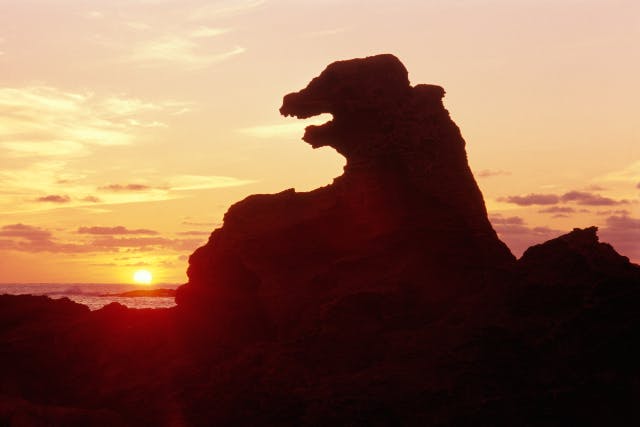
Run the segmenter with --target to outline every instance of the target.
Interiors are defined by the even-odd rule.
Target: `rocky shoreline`
[[[281,114],[302,118],[329,112],[334,120],[307,128],[303,139],[314,147],[331,146],[347,158],[345,172],[330,185],[310,192],[285,191],[271,195],[253,195],[231,206],[222,225],[189,259],[188,282],[176,291],[176,308],[132,310],[114,302],[96,312],[65,299],[0,295],[0,405],[0,425],[109,425],[207,426],[211,425],[494,426],[637,425],[640,381],[640,268],[599,240],[596,227],[575,230],[531,248],[517,260],[491,227],[481,193],[468,166],[463,137],[441,102],[445,90],[435,85],[410,85],[406,68],[391,54],[332,63],[303,90],[285,96]]]

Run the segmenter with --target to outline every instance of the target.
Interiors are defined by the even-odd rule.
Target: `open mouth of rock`
[[[304,135],[302,139],[306,142],[310,144],[314,149],[322,146],[331,145],[331,141],[335,136],[335,129],[336,131],[335,121],[332,119],[320,125],[310,125],[306,127]]]
[[[318,116],[324,114],[332,114],[326,106],[319,103],[309,102],[305,102],[298,93],[288,94],[284,99],[283,104],[279,112],[286,117],[295,117],[299,119],[306,119]],[[315,148],[334,144],[331,144],[332,139],[336,137],[337,126],[335,117],[321,124],[313,124],[306,127],[304,135],[302,139]]]

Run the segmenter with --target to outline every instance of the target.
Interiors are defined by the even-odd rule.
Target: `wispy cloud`
[[[126,20],[117,22],[116,27],[118,31],[94,38],[95,43],[112,52],[114,62],[145,69],[158,67],[184,70],[200,70],[231,59],[244,53],[247,49],[241,44],[232,42],[226,35],[233,32],[234,28],[227,25],[219,25],[221,18],[247,13],[263,5],[265,1],[252,1],[231,0],[211,2],[203,6],[174,4],[170,7],[172,20],[159,19],[153,14],[142,16],[131,16]]]
[[[58,178],[60,173],[64,171],[65,162],[59,160],[51,161],[36,161],[30,162],[22,159],[26,164],[22,165],[18,164],[13,168],[6,167],[0,170],[0,188],[5,190],[10,189],[15,196],[24,199],[32,199],[50,189],[55,191]],[[0,200],[0,210],[5,205],[15,208],[15,204],[19,200],[9,200],[5,198]]]
[[[132,200],[114,195],[101,197],[94,194],[96,186],[89,178],[86,171],[68,166],[73,162],[106,148],[131,145],[149,136],[149,128],[165,125],[157,118],[183,114],[191,108],[191,104],[174,101],[153,102],[121,95],[99,96],[90,92],[70,92],[47,86],[29,86],[17,88],[0,87],[0,188],[10,189],[12,194],[0,199],[0,212],[5,213],[45,210],[63,206],[70,207],[101,203],[124,203],[173,198],[178,196],[167,194],[167,190],[151,192],[143,197]]]
[[[41,197],[40,197],[35,200],[38,202],[48,202],[61,204],[65,203],[69,203],[72,199],[67,195],[49,195]]]
[[[101,199],[95,196],[88,195],[80,199],[81,201],[93,203],[97,203],[101,202]]]
[[[552,194],[540,194],[532,193],[522,196],[509,196],[499,199],[499,201],[504,201],[518,205],[522,206],[539,205],[551,205],[556,204],[560,201],[560,197],[556,195]]]
[[[134,47],[132,52],[128,58],[129,61],[136,63],[140,65],[153,66],[159,63],[175,63],[194,69],[207,67],[216,63],[222,62],[245,52],[245,48],[238,46],[232,48],[211,53],[209,49],[204,47],[194,39],[201,38],[201,36],[188,37],[177,35],[172,35],[140,43]]]
[[[238,129],[239,133],[251,136],[257,138],[264,138],[297,137],[301,137],[303,134],[306,127],[310,125],[322,125],[332,118],[331,114],[326,113],[303,121],[298,120],[294,122],[274,124],[260,125]]]
[[[561,200],[564,202],[574,202],[580,205],[595,206],[609,206],[614,205],[625,204],[629,202],[626,200],[619,200],[619,201],[606,197],[596,194],[588,192],[575,191],[571,191],[562,195]]]
[[[190,230],[188,231],[184,231],[175,233],[178,235],[185,236],[207,236],[211,234],[211,232],[209,231]]]
[[[51,232],[42,228],[23,224],[18,222],[17,224],[13,224],[7,225],[0,227],[0,237],[16,237],[23,238],[29,240],[38,240],[49,239],[51,236]]]
[[[162,237],[128,237],[122,238],[109,236],[104,238],[97,239],[92,241],[91,245],[99,251],[114,249],[120,250],[133,249],[137,251],[148,251],[157,248],[168,249],[177,251],[192,250],[202,243],[201,239],[173,239]]]
[[[336,35],[341,34],[347,31],[347,28],[341,27],[339,28],[334,28],[315,31],[309,32],[302,34],[306,37],[312,37],[310,38],[321,37],[333,36]]]
[[[48,86],[30,86],[19,88],[0,88],[0,114],[4,118],[0,124],[0,148],[7,156],[18,157],[83,156],[88,154],[92,146],[114,146],[132,144],[137,128],[163,125],[158,121],[147,117],[150,112],[169,112],[185,108],[177,103],[152,103],[133,98],[111,96],[106,98],[97,96],[91,93],[67,92]]]
[[[169,179],[169,186],[171,190],[175,191],[198,190],[218,188],[223,188],[241,186],[251,184],[256,182],[255,180],[243,179],[225,176],[184,175],[176,175]]]
[[[251,184],[258,181],[225,176],[189,175],[180,174],[164,177],[149,175],[150,180],[157,179],[158,183],[154,185],[138,183],[117,183],[98,186],[92,186],[86,183],[80,184],[62,184],[75,194],[51,194],[43,196],[34,196],[34,194],[42,194],[44,188],[57,188],[59,180],[56,179],[57,163],[48,170],[27,169],[14,171],[0,171],[0,183],[7,183],[6,188],[10,188],[12,192],[11,197],[0,198],[0,213],[16,213],[47,210],[52,208],[114,205],[128,203],[142,203],[172,200],[187,197],[183,192],[242,186]],[[94,195],[94,191],[99,191],[99,197]],[[40,165],[47,166],[46,162]],[[31,204],[24,202],[30,200]]]
[[[125,60],[143,66],[154,66],[158,64],[164,64],[171,63],[194,69],[204,68],[217,63],[225,61],[246,51],[244,47],[239,46],[229,47],[213,46],[209,40],[230,32],[230,28],[222,28],[200,25],[193,28],[175,30],[144,40],[134,44]]]
[[[599,180],[606,182],[638,182],[640,179],[640,160],[630,164],[622,169],[610,172],[599,178]]]
[[[46,252],[55,253],[118,253],[127,254],[156,250],[180,252],[191,251],[202,243],[202,238],[170,238],[158,236],[153,230],[137,229],[129,229],[123,226],[109,227],[80,227],[76,234],[77,240],[62,239],[58,238],[49,230],[40,227],[20,223],[4,225],[0,227],[0,250],[7,250],[32,253]],[[133,237],[118,237],[122,235],[137,235]]]
[[[497,199],[503,201],[521,206],[542,205],[553,205],[561,203],[573,203],[585,206],[610,206],[630,203],[627,199],[617,200],[594,193],[590,192],[572,190],[561,195],[551,194],[539,194],[533,193],[522,196],[517,195],[504,197]]]
[[[605,226],[600,231],[601,240],[613,244],[615,249],[623,255],[627,256],[636,262],[640,262],[640,218],[634,218],[624,214],[622,215],[614,215],[610,216],[606,219]]]
[[[507,217],[497,214],[496,214],[492,216],[491,215],[490,220],[493,225],[508,226],[521,226],[525,224],[523,218],[517,216]]]
[[[98,187],[98,190],[104,191],[117,192],[135,192],[151,190],[154,187],[144,184],[110,184],[104,186]]]
[[[599,215],[616,215],[627,216],[631,213],[629,210],[623,209],[614,209],[616,210],[611,210],[597,211],[596,214]]]
[[[83,15],[88,19],[95,20],[98,20],[104,18],[104,13],[100,11],[96,10],[92,10],[87,12]]]
[[[42,228],[19,223],[17,224],[11,224],[0,227],[0,249],[5,250],[11,250],[23,252],[80,253],[92,252],[96,249],[86,245],[73,243],[62,243],[54,239],[51,232]]]
[[[227,28],[217,28],[211,27],[201,26],[188,33],[193,38],[206,38],[215,37],[229,32],[231,30]]]
[[[86,227],[78,227],[77,233],[81,234],[102,235],[129,235],[134,234],[149,235],[156,235],[159,233],[157,231],[146,229],[129,229],[123,226],[114,226],[110,227],[106,226],[93,226],[89,227],[85,226]]]
[[[123,24],[128,28],[138,31],[144,31],[148,30],[152,28],[149,24],[143,22],[137,21],[128,21]]]
[[[506,217],[499,214],[492,214],[490,218],[491,223],[501,239],[507,244],[514,254],[520,256],[526,249],[534,244],[538,244],[558,236],[562,234],[562,231],[546,227],[535,226],[533,227],[528,226],[524,219],[518,216]]]
[[[261,7],[267,3],[266,0],[229,0],[203,6],[196,9],[191,12],[188,17],[191,20],[208,20],[218,18],[222,18],[239,15],[250,12]]]
[[[183,225],[201,227],[199,226],[210,227],[218,227],[222,224],[212,221],[196,221],[192,219],[187,217],[180,223]]]
[[[551,207],[539,210],[538,212],[543,213],[555,213],[553,214],[561,213],[565,214],[570,213],[575,213],[576,211],[574,208],[566,206],[553,206]]]
[[[508,171],[500,170],[485,169],[479,171],[475,173],[475,175],[481,178],[485,178],[497,176],[507,176],[512,174]]]

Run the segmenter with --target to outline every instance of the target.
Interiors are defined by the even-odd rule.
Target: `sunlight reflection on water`
[[[97,310],[112,302],[117,302],[131,308],[165,308],[175,306],[174,297],[127,297],[105,296],[105,294],[114,294],[143,289],[175,289],[180,285],[174,284],[160,284],[142,287],[138,285],[118,284],[51,284],[43,283],[41,284],[0,284],[0,294],[21,294],[46,295],[52,298],[62,298],[66,297],[78,303],[86,305],[92,310]]]

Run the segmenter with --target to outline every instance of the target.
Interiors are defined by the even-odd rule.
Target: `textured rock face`
[[[281,110],[284,115],[305,118],[329,112],[334,118],[322,126],[308,126],[303,139],[314,147],[331,146],[347,158],[344,174],[328,186],[305,194],[289,190],[278,194],[251,196],[231,207],[225,216],[223,228],[215,230],[207,244],[192,255],[188,271],[189,283],[178,290],[177,301],[179,307],[218,313],[233,312],[236,317],[249,306],[264,317],[259,321],[280,325],[333,299],[355,293],[372,291],[408,295],[434,304],[454,298],[464,291],[483,286],[483,272],[510,265],[514,259],[507,247],[498,239],[487,218],[484,202],[467,163],[463,138],[442,103],[444,89],[430,85],[410,86],[405,67],[392,54],[332,63],[302,91],[285,96]]]

